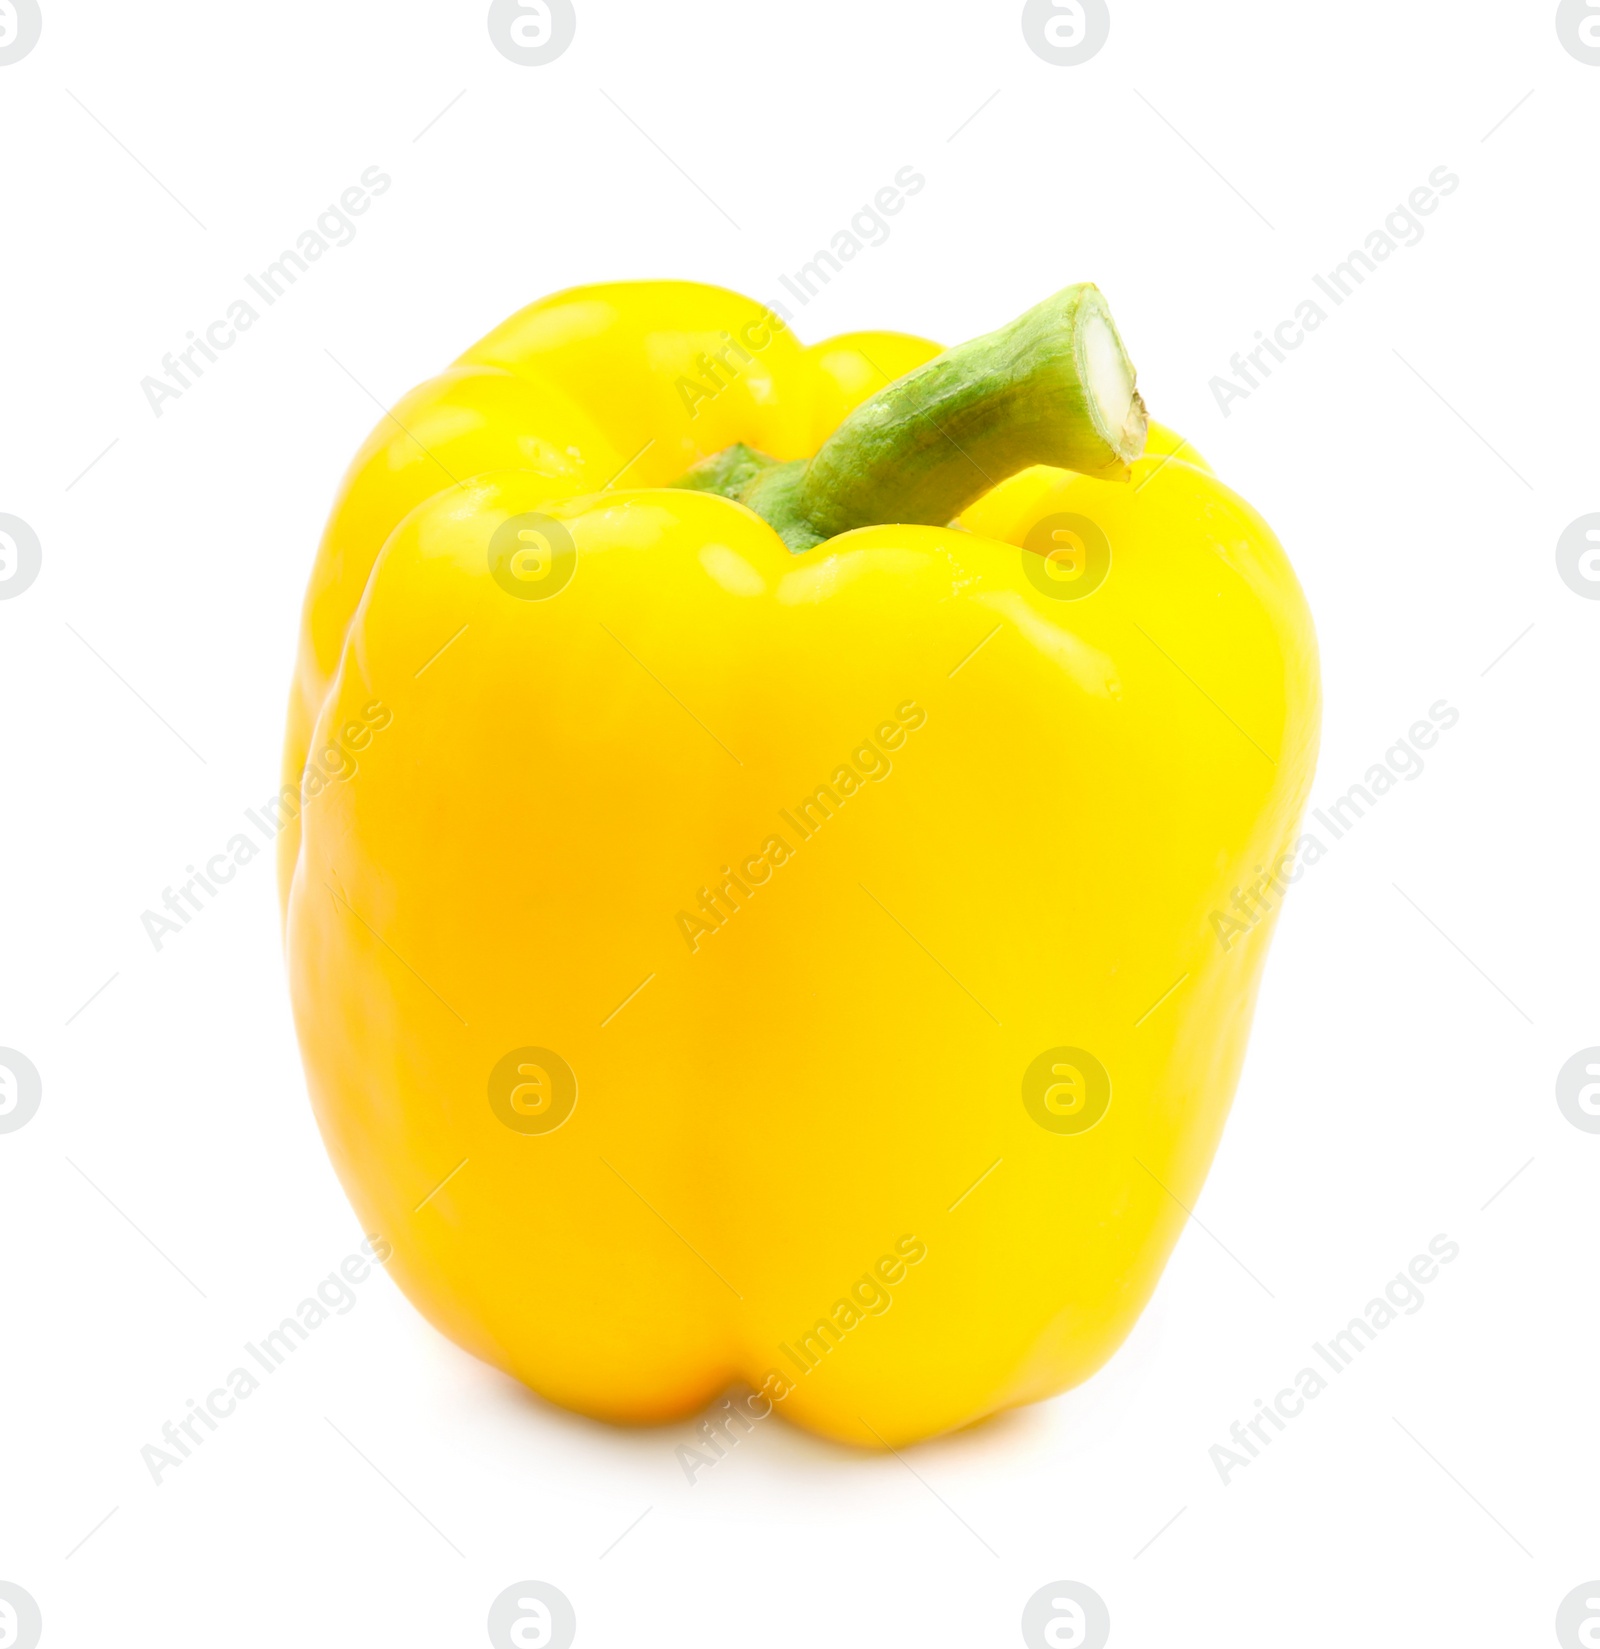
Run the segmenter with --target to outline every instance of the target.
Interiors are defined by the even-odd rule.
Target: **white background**
[[[1035,1590],[1071,1578],[1106,1599],[1115,1645],[1550,1643],[1559,1600],[1596,1574],[1595,1300],[1600,1142],[1557,1110],[1555,1072],[1600,1035],[1592,833],[1599,609],[1557,578],[1556,537],[1599,502],[1593,159],[1600,145],[1600,73],[1562,50],[1551,5],[1113,1],[1110,44],[1083,67],[1050,67],[1026,48],[1017,6],[579,2],[576,44],[549,67],[515,67],[491,47],[482,5],[133,6],[45,0],[41,44],[0,76],[0,507],[38,532],[44,570],[0,615],[4,773],[0,1035],[43,1073],[39,1114],[0,1141],[0,1574],[39,1600],[46,1644],[473,1644],[506,1585],[541,1578],[574,1601],[580,1645],[1010,1644]],[[340,471],[385,405],[532,297],[591,279],[682,275],[768,297],[906,164],[928,185],[794,324],[804,339],[875,325],[957,340],[994,327],[1069,280],[1095,279],[1109,296],[1150,404],[1271,520],[1298,568],[1320,631],[1327,711],[1315,806],[1344,791],[1441,697],[1461,721],[1298,885],[1281,923],[1233,1116],[1193,1223],[1132,1340],[1084,1389],[896,1460],[833,1449],[772,1420],[691,1487],[673,1455],[691,1426],[626,1433],[557,1413],[435,1335],[381,1275],[158,1488],[139,1455],[361,1240],[313,1127],[286,1005],[272,867],[264,854],[158,955],[138,919],[272,792],[302,585]],[[1441,1231],[1462,1250],[1402,1320],[1226,1487],[1207,1454]],[[336,249],[157,420],[138,387],[372,164],[394,184]],[[1259,391],[1222,415],[1207,385],[1442,164],[1460,189]]]

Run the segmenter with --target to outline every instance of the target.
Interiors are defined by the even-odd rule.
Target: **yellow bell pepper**
[[[712,287],[667,281],[583,287],[528,306],[384,417],[348,471],[311,576],[287,737],[281,870],[293,1004],[316,1115],[342,1183],[404,1292],[442,1332],[559,1405],[621,1422],[679,1418],[741,1381],[745,1406],[866,1447],[903,1444],[1066,1389],[1105,1363],[1148,1300],[1207,1172],[1240,1070],[1262,965],[1314,762],[1320,699],[1313,629],[1295,577],[1269,527],[1173,433],[1146,423],[1128,360],[1095,288],[1069,288],[1000,332],[950,352],[902,334],[862,333],[806,347],[762,305]]]

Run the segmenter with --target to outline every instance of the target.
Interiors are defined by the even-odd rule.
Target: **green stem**
[[[1005,478],[1038,463],[1119,480],[1143,449],[1147,421],[1132,368],[1102,296],[1092,284],[1067,287],[1000,330],[958,346],[900,378],[856,408],[811,459],[779,463],[740,444],[711,456],[674,484],[734,497],[764,517],[796,552],[851,529],[885,523],[944,525]]]

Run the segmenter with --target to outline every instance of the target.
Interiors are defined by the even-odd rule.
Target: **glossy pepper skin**
[[[669,281],[578,288],[527,307],[398,405],[348,471],[312,574],[289,721],[284,780],[327,773],[281,840],[293,1006],[317,1119],[363,1225],[392,1244],[391,1275],[442,1332],[559,1405],[620,1422],[681,1418],[742,1379],[802,1427],[868,1447],[904,1444],[1070,1388],[1106,1362],[1149,1298],[1208,1169],[1240,1070],[1268,940],[1314,763],[1320,707],[1314,632],[1296,579],[1267,524],[1159,425],[1121,483],[1036,467],[999,484],[954,527],[871,525],[795,554],[742,503],[668,486],[694,463],[740,441],[779,459],[807,457],[856,404],[938,348],[898,334],[863,334],[805,347],[758,304],[718,289]],[[524,514],[558,522],[512,549],[533,600],[491,573],[495,530]],[[1072,579],[1086,520],[1105,537],[1110,569],[1082,599],[1060,599],[1052,579]],[[392,716],[341,763],[328,755],[377,700]],[[1038,523],[1078,518],[1046,577]]]

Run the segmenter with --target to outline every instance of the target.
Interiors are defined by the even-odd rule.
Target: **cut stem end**
[[[892,523],[946,525],[1002,480],[1032,465],[1045,464],[1107,479],[1123,479],[1144,448],[1147,420],[1134,371],[1100,292],[1090,284],[1066,288],[1000,330],[954,348],[891,383],[853,411],[811,459],[778,464],[740,443],[697,464],[677,485],[733,496],[763,516],[796,552],[855,527]]]

